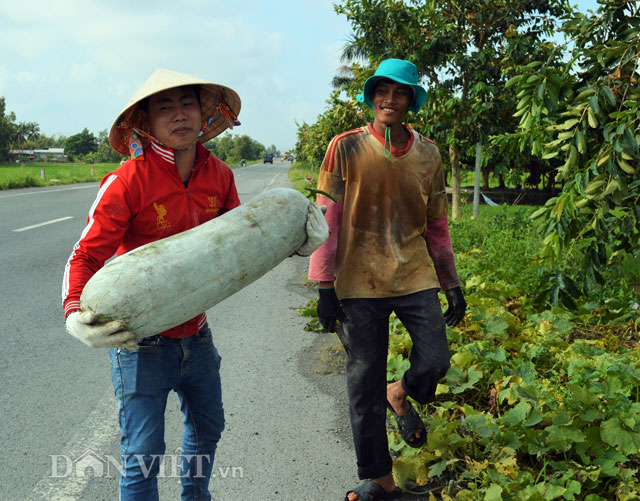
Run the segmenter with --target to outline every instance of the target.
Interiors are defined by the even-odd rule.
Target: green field
[[[0,190],[29,187],[59,185],[86,182],[99,182],[108,173],[116,169],[119,165],[115,163],[85,164],[53,163],[22,163],[20,164],[0,164]],[[247,161],[247,165],[258,164],[262,160]],[[231,168],[239,168],[238,164],[231,164]],[[44,169],[44,180],[42,176],[42,169]]]
[[[27,163],[29,164],[0,164],[0,190],[39,186],[46,186],[87,182],[96,182],[101,180],[104,175],[118,167],[116,163],[90,165],[86,164]]]

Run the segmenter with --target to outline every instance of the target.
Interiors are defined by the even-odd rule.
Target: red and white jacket
[[[212,219],[240,205],[232,171],[226,164],[214,156],[198,142],[196,146],[196,161],[187,186],[183,184],[176,167],[173,150],[152,143],[146,148],[143,157],[128,160],[115,171],[106,175],[103,179],[96,199],[90,209],[86,226],[74,247],[65,269],[62,290],[62,301],[66,317],[69,313],[80,309],[80,295],[87,281],[115,254],[119,256],[142,245],[188,230]],[[206,314],[202,314],[160,334],[172,338],[187,337],[198,332],[206,323]]]

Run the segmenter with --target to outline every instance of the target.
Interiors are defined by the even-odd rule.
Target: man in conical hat
[[[114,254],[121,255],[140,246],[187,230],[228,212],[240,204],[232,172],[226,164],[214,156],[201,144],[237,124],[241,105],[239,95],[230,88],[177,72],[158,69],[139,89],[116,119],[110,131],[110,143],[115,150],[132,157],[103,179],[96,199],[89,212],[88,223],[73,250],[65,269],[62,294],[68,332],[89,346],[110,348],[111,373],[119,409],[123,473],[120,477],[119,492],[121,500],[137,499],[158,500],[157,480],[160,458],[165,451],[164,434],[164,414],[168,393],[174,388],[178,394],[185,420],[180,471],[183,499],[211,499],[208,488],[216,447],[224,426],[219,368],[220,358],[213,344],[205,313],[155,336],[137,342],[121,320],[98,324],[94,312],[80,310],[80,295],[87,281]],[[298,252],[309,254],[324,240],[317,221],[324,216],[314,204],[310,204],[310,215],[307,220],[307,240]]]
[[[318,189],[331,195],[335,200],[319,195],[317,204],[329,207],[326,214],[331,236],[310,258],[309,279],[319,281],[318,318],[325,328],[335,332],[337,319],[343,321],[349,408],[359,476],[364,482],[346,493],[347,501],[367,501],[399,498],[401,490],[395,485],[386,434],[386,410],[390,410],[407,445],[418,448],[426,442],[426,426],[407,397],[421,404],[433,401],[438,380],[445,375],[450,364],[445,325],[456,325],[464,316],[466,307],[455,265],[447,221],[448,206],[441,160],[438,146],[403,123],[409,111],[418,112],[425,103],[427,91],[419,84],[417,69],[409,60],[387,59],[380,63],[374,75],[365,81],[363,93],[357,97],[374,111],[374,121],[368,125],[339,134],[330,141],[319,175]],[[393,311],[402,322],[412,339],[409,367],[400,380],[386,384],[389,331],[389,317]],[[449,308],[443,315],[438,297],[438,289],[444,289]]]

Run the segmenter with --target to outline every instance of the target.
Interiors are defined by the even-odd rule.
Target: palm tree
[[[25,139],[34,141],[40,138],[41,134],[40,132],[39,125],[35,122],[24,122],[25,130]]]
[[[23,148],[26,141],[31,140],[36,141],[40,136],[40,132],[39,125],[34,122],[18,122],[14,127],[12,140],[14,148],[21,149]]]
[[[337,69],[337,75],[334,76],[332,80],[332,87],[335,89],[341,89],[349,85],[354,79],[353,70],[352,72],[351,66],[345,64],[341,66]]]

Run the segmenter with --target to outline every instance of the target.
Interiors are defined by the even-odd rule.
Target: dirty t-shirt
[[[309,279],[332,282],[335,276],[336,293],[340,299],[390,297],[404,295],[440,286],[428,252],[425,237],[429,221],[446,218],[448,207],[440,154],[437,145],[414,131],[405,149],[401,151],[393,150],[389,159],[384,156],[384,140],[369,126],[346,132],[335,137],[329,146],[319,174],[318,189],[329,193],[337,200],[335,204],[325,197],[318,196],[319,205],[328,204],[330,208],[327,217],[330,226],[339,232],[311,256]]]

